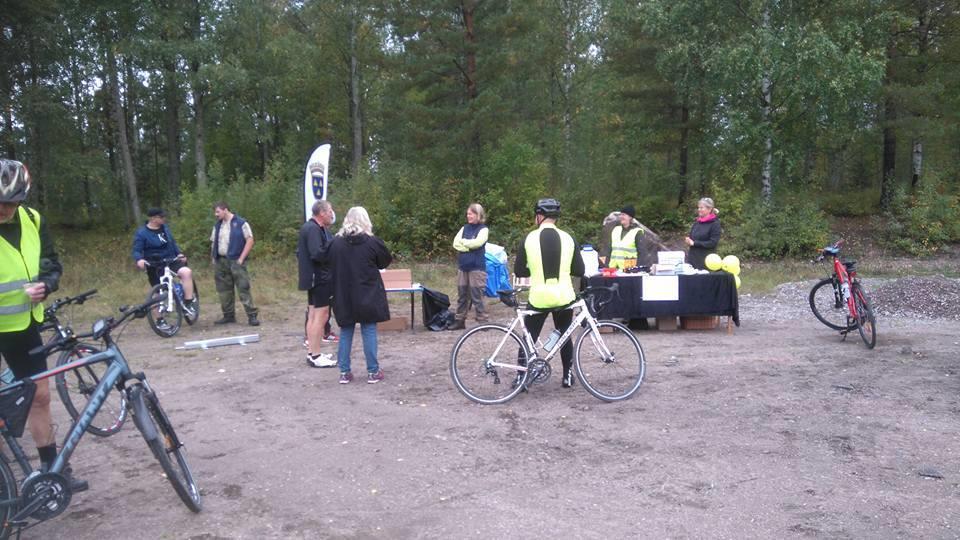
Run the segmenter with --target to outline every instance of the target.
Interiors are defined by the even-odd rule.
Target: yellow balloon
[[[718,254],[712,253],[705,258],[705,265],[708,270],[715,271],[722,269],[722,259]]]
[[[732,274],[737,275],[740,273],[740,262],[737,257],[732,255],[728,255],[722,259],[722,268],[723,270]]]
[[[739,289],[741,285],[741,279],[738,274],[734,274],[736,288]]]

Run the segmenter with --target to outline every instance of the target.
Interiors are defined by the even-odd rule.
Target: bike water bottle
[[[844,282],[841,287],[842,295],[844,301],[845,301],[849,300],[850,294],[850,287],[848,282]]]
[[[184,296],[183,292],[183,288],[181,284],[177,282],[174,286],[175,295],[182,301]]]
[[[544,349],[548,351],[552,350],[555,346],[561,335],[561,332],[556,329],[554,329],[549,336],[547,340],[544,345]]]

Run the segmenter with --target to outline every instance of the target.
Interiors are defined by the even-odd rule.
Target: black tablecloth
[[[619,298],[616,297],[598,313],[598,318],[607,319],[629,319],[668,316],[732,316],[735,324],[739,325],[738,296],[734,278],[731,274],[724,272],[715,272],[708,274],[684,275],[678,276],[678,301],[643,301],[642,290],[643,279],[637,276],[625,277],[604,277],[600,275],[592,276],[585,281],[592,286],[609,286],[615,283],[619,284]]]

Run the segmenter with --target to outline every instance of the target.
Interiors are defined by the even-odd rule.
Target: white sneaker
[[[316,368],[325,368],[336,367],[338,364],[336,359],[329,353],[322,353],[316,357],[312,357],[311,355],[307,354],[307,364]]]

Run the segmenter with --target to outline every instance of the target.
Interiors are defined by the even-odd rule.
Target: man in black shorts
[[[329,248],[333,240],[333,236],[327,228],[336,220],[333,208],[327,200],[318,200],[312,207],[312,217],[300,228],[297,251],[299,278],[298,289],[308,291],[308,318],[306,327],[309,350],[306,363],[312,367],[334,367],[338,364],[332,353],[320,353],[320,346],[323,342],[324,326],[330,318],[330,308],[332,293],[328,255]]]
[[[45,355],[31,355],[30,350],[43,344],[39,329],[44,317],[42,301],[57,288],[63,270],[45,222],[37,211],[21,205],[31,187],[28,169],[18,161],[0,159],[0,354],[18,380],[43,372],[47,369]],[[37,446],[42,470],[48,469],[56,457],[57,451],[51,420],[49,378],[36,382],[36,390],[27,421],[27,425]],[[88,488],[86,481],[71,480],[72,491],[82,491]]]
[[[163,266],[148,266],[148,262],[176,257],[178,260],[170,264],[170,269],[177,274],[183,287],[185,309],[192,311],[191,316],[195,316],[198,303],[194,294],[194,282],[191,269],[187,265],[186,257],[179,249],[169,227],[166,223],[166,215],[164,210],[160,208],[152,208],[147,211],[148,221],[135,231],[131,255],[137,266],[141,270],[146,270],[150,285],[155,286],[160,283],[160,278],[163,273]]]

